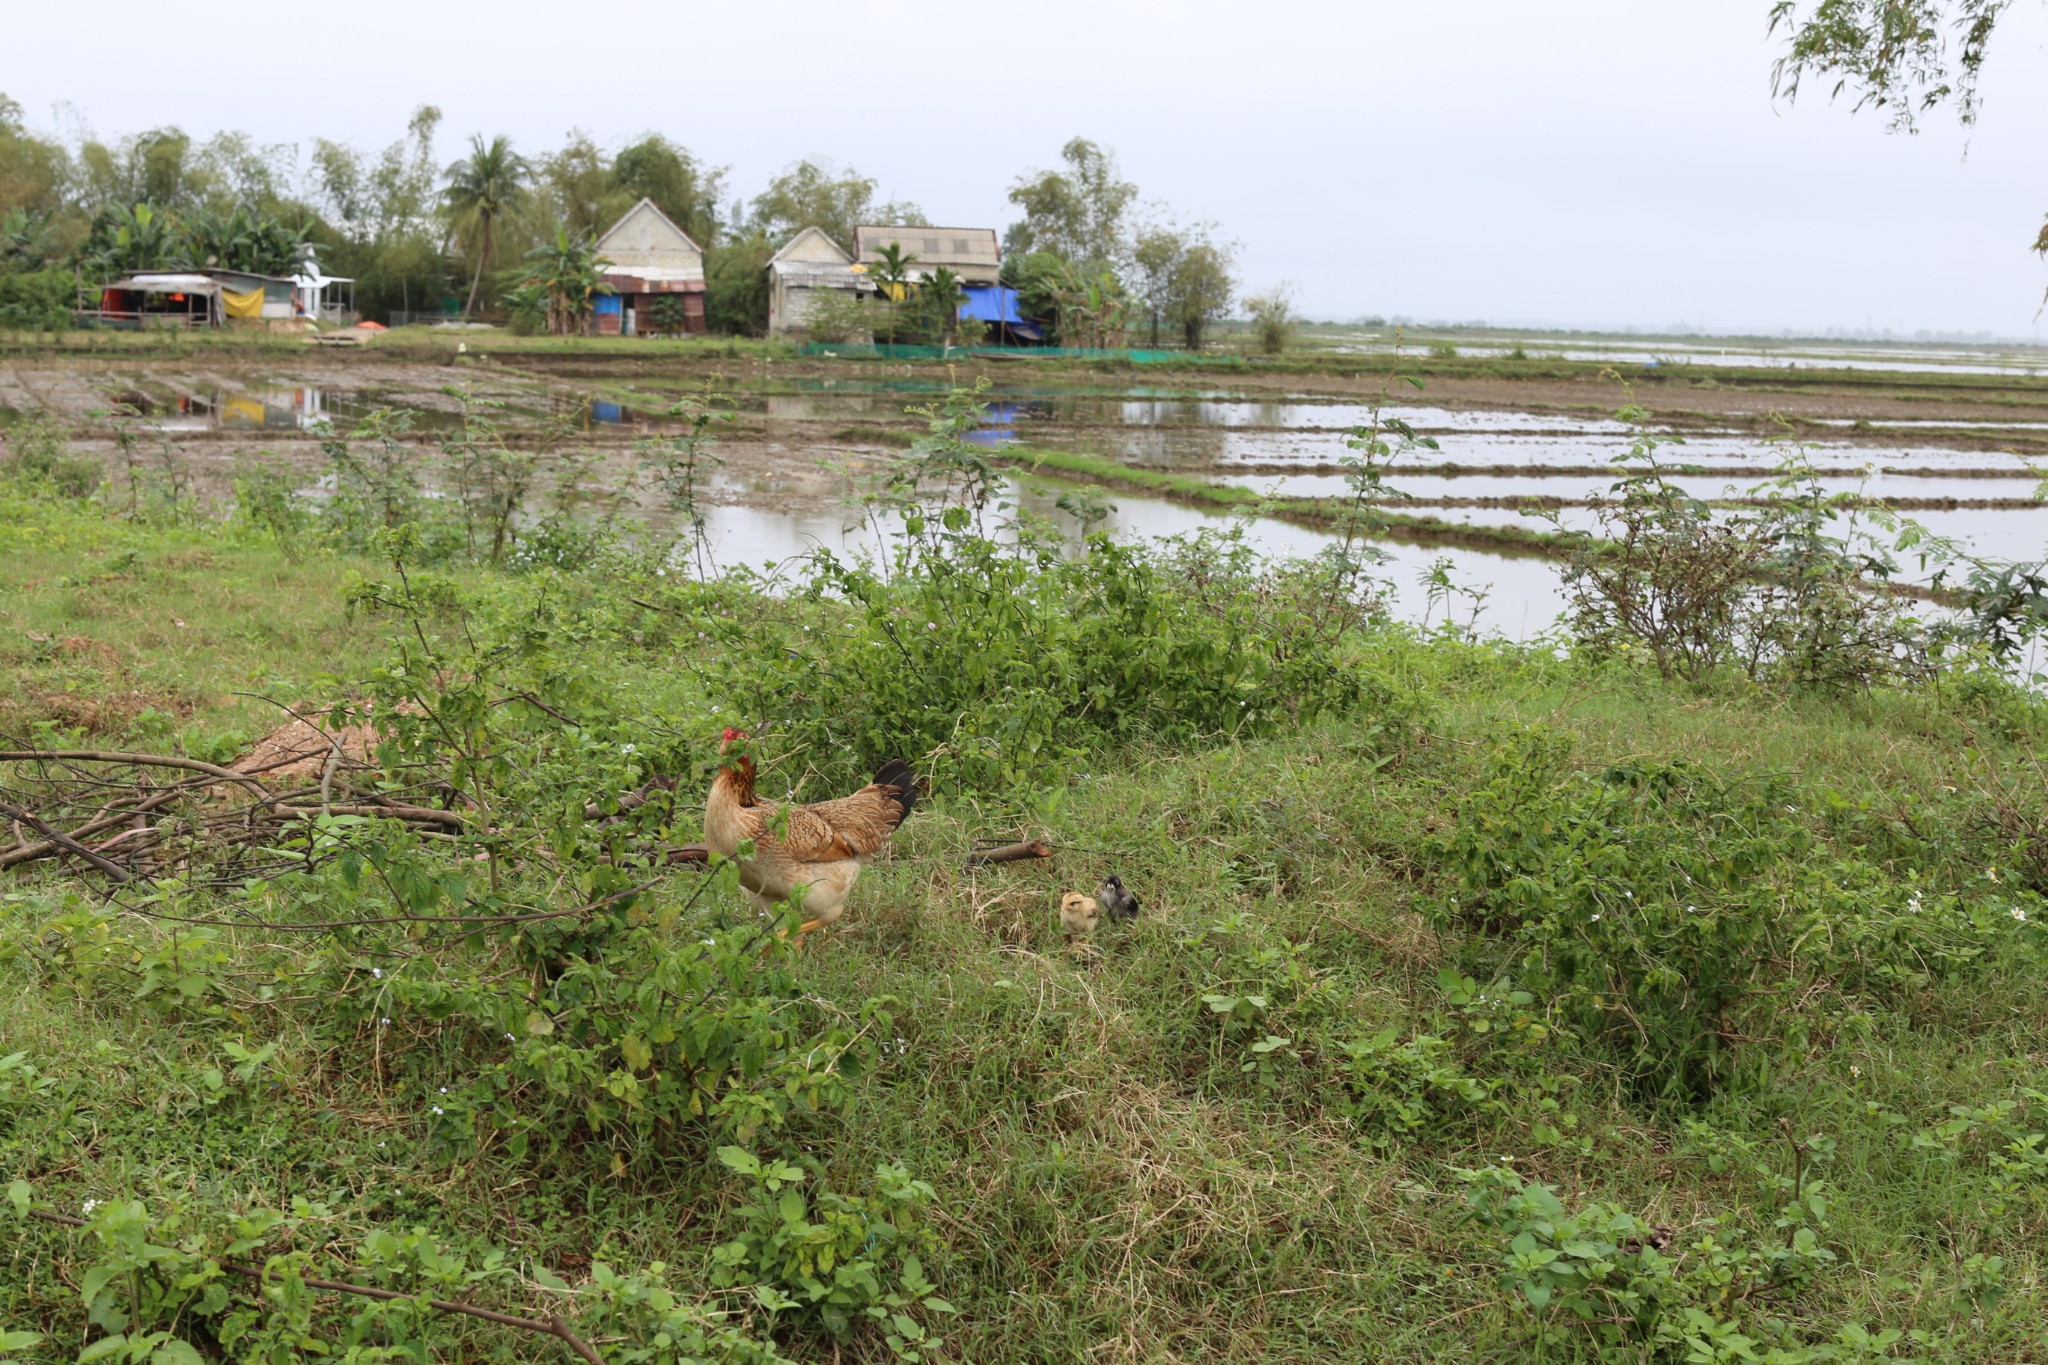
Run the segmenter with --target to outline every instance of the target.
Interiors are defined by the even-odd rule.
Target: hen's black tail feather
[[[875,774],[874,784],[885,789],[886,793],[899,809],[898,824],[908,817],[913,809],[920,791],[919,779],[909,765],[901,759],[893,758],[884,762]]]

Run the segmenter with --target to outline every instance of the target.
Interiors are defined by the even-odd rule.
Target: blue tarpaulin
[[[977,320],[989,323],[1021,324],[1025,321],[1017,311],[1018,293],[1015,289],[998,286],[972,286],[964,289],[965,300],[958,311],[962,320]]]

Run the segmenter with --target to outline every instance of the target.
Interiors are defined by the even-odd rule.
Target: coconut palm
[[[906,254],[898,242],[892,241],[880,251],[880,259],[870,265],[869,269],[883,296],[890,301],[886,311],[889,342],[894,342],[898,309],[914,291],[909,268],[919,260],[914,254]]]
[[[923,291],[927,302],[939,324],[942,344],[950,346],[958,332],[959,310],[965,299],[965,292],[958,275],[947,267],[940,266],[933,271]]]
[[[483,276],[492,256],[495,225],[504,214],[517,214],[527,202],[531,168],[528,162],[513,150],[510,138],[500,135],[486,143],[480,134],[472,136],[471,154],[448,168],[449,183],[443,193],[443,205],[453,232],[475,255],[476,267],[464,314],[474,312]]]

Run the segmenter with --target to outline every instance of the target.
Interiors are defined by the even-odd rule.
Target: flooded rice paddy
[[[139,365],[76,374],[39,361],[0,365],[0,405],[19,413],[42,408],[63,414],[86,444],[108,449],[108,413],[120,412],[217,485],[249,458],[284,459],[317,477],[321,434],[346,431],[379,408],[406,412],[423,461],[437,457],[436,440],[462,424],[456,385],[493,403],[492,418],[515,438],[553,427],[624,465],[638,445],[681,429],[667,411],[678,400],[717,392],[729,408],[708,493],[708,550],[719,566],[780,564],[822,545],[844,554],[876,553],[881,533],[854,506],[857,480],[885,469],[924,422],[904,409],[939,398],[949,378],[830,366],[665,375],[636,366],[618,377],[385,360],[370,352],[259,375]],[[1078,453],[1288,497],[1340,497],[1348,491],[1342,470],[1357,428],[1401,424],[1435,445],[1403,453],[1390,480],[1413,499],[1407,510],[1476,529],[1533,525],[1521,507],[1545,499],[1563,526],[1590,527],[1644,433],[1612,415],[1627,398],[1616,383],[1441,383],[1394,401],[1313,381],[1200,385],[1035,382],[1012,365],[994,372],[981,444]],[[1829,490],[1900,500],[1905,515],[1983,555],[2029,561],[2048,553],[2048,507],[2032,499],[2048,456],[2048,383],[1917,391],[1904,366],[2024,373],[2008,356],[1897,356],[1900,386],[1789,387],[1751,394],[1721,388],[1642,394],[1660,460],[1683,468],[1676,481],[1701,498],[1753,497],[1795,438]],[[1383,574],[1397,611],[1441,621],[1446,607],[1422,582],[1434,563],[1450,560],[1457,619],[1519,639],[1549,630],[1561,609],[1554,563],[1460,543],[1389,542]],[[1103,530],[1123,540],[1152,540],[1235,524],[1262,555],[1310,556],[1333,543],[1328,532],[1273,517],[1234,519],[1206,509],[1112,487]],[[1013,499],[1081,547],[1080,527],[1056,502],[1069,485],[1033,473],[1011,483]]]

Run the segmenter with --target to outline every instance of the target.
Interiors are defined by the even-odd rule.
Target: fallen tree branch
[[[260,799],[270,795],[267,789],[247,774],[198,760],[178,756],[106,751],[63,751],[13,750],[0,752],[0,762],[48,761],[53,762],[102,762],[141,766],[171,767],[204,773],[249,787]]]
[[[249,918],[222,919],[179,916],[131,905],[117,899],[112,902],[125,911],[151,919],[219,927],[256,929],[281,932],[319,932],[337,929],[407,924],[472,928],[501,926],[568,918],[582,915],[647,891],[659,883],[658,877],[614,893],[572,909],[511,915],[483,916],[390,916],[355,919],[287,923]]]
[[[591,1365],[605,1365],[601,1356],[571,1328],[559,1314],[551,1314],[547,1321],[509,1314],[458,1301],[429,1298],[423,1301],[437,1312],[468,1317],[556,1338]],[[379,1287],[322,1278],[302,1277],[299,1282],[310,1288],[386,1301],[403,1300],[418,1301],[416,1295]],[[222,1270],[262,1282],[289,1283],[291,1277],[256,1266],[229,1261],[216,1262]],[[39,1208],[29,1208],[26,1213],[43,1221],[72,1228],[89,1227],[85,1220]]]
[[[970,852],[965,862],[966,867],[971,868],[988,864],[996,864],[1053,857],[1053,848],[1043,840],[1031,840],[1022,842]]]
[[[45,840],[84,860],[119,883],[127,883],[136,879],[134,874],[105,858],[25,809],[0,801],[0,813],[28,825],[44,835]]]

